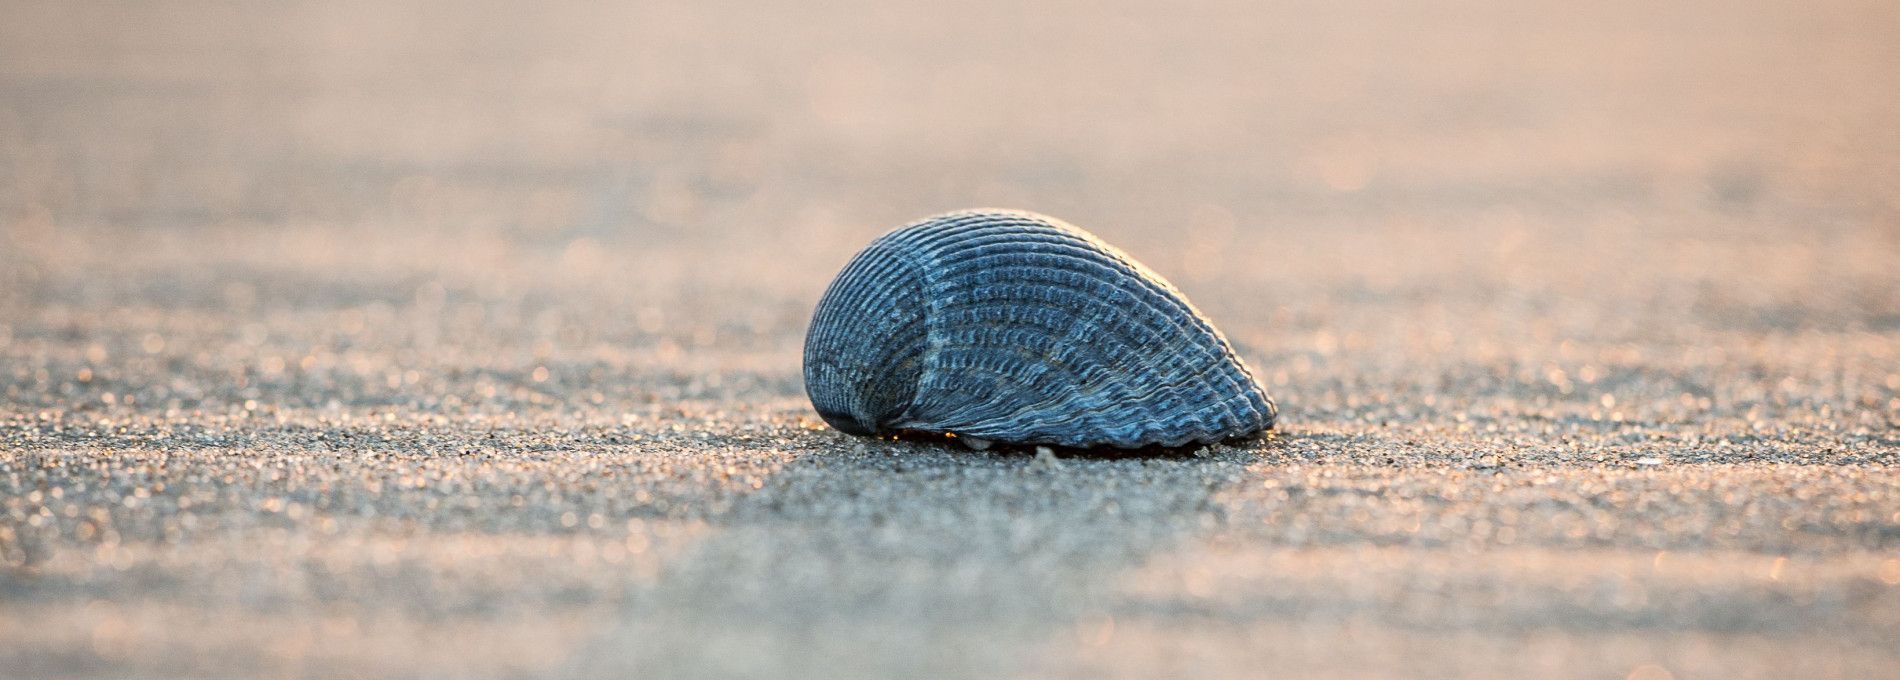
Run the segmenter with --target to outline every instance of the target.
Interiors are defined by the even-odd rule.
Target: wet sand
[[[1272,4],[769,4],[284,3],[245,9],[214,3],[0,3],[0,594],[0,675],[30,678],[205,677],[1894,677],[1900,658],[1900,217],[1900,12],[1890,3],[1419,3],[1361,0]],[[804,401],[798,362],[807,316],[831,274],[876,234],[920,216],[974,205],[1037,209],[1085,226],[1170,278],[1226,331],[1283,409],[1280,431],[1266,441],[1149,456],[1062,456],[859,439],[828,430]]]

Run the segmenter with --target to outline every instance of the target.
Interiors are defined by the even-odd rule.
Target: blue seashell
[[[808,397],[825,421],[840,431],[864,436],[905,432],[948,433],[981,449],[990,441],[1075,447],[1179,446],[1255,435],[1273,427],[1277,408],[1219,331],[1166,280],[1088,232],[1051,217],[1021,211],[973,210],[944,214],[904,226],[875,240],[845,266],[819,301],[804,347],[804,373]]]

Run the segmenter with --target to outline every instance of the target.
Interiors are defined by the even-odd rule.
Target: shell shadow
[[[1214,445],[1194,444],[1174,447],[1150,446],[1131,448],[1104,446],[1078,448],[1041,444],[991,443],[987,449],[975,450],[957,441],[955,437],[939,433],[906,431],[881,438],[910,444],[973,454],[1006,457],[1036,457],[1038,448],[1049,448],[1058,458],[1088,460],[1128,460],[1132,459],[1181,461],[1210,460],[1213,447],[1219,446],[1245,454],[1265,453],[1282,439],[1276,431],[1269,431],[1247,436],[1228,438]]]
[[[906,677],[979,678],[1022,676],[1055,650],[1068,650],[1079,626],[1106,614],[1137,613],[1142,605],[1119,590],[1150,559],[1189,550],[1227,525],[1228,491],[1255,483],[1262,445],[1058,451],[1062,466],[1041,465],[1033,445],[996,445],[978,452],[944,435],[865,437],[806,426],[788,434],[792,445],[773,439],[736,439],[732,446],[781,463],[702,514],[708,533],[689,550],[668,558],[664,570],[626,596],[613,624],[573,655],[561,677],[834,677]]]

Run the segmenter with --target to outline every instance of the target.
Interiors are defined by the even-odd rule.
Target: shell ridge
[[[1050,403],[1047,395],[1053,392],[1051,383],[1066,377],[1075,378],[1070,382],[1080,382],[1080,376],[1066,367],[1048,367],[1045,363],[1036,375],[1026,377],[1009,371],[1010,366],[956,362],[954,367],[965,373],[964,383],[990,384],[998,386],[1011,386],[1007,389],[997,389],[985,400],[935,414],[928,420],[951,424],[965,429],[984,423],[1007,427],[1012,421],[1010,417],[996,415],[1006,403],[1011,405],[1009,412],[1013,414],[1035,410]],[[1026,360],[1025,364],[1034,365],[1039,356],[1030,349],[1013,346],[1007,346],[992,351],[1004,352]],[[990,380],[975,379],[970,374],[977,374]]]
[[[1191,327],[1176,323],[1164,328],[1158,328],[1144,322],[1151,317],[1167,318],[1169,314],[1150,306],[1151,315],[1121,315],[1125,321],[1135,324],[1150,338],[1169,338],[1191,340],[1180,348],[1192,347],[1203,360],[1200,369],[1186,379],[1203,376],[1222,365],[1236,363],[1229,359],[1230,352],[1219,344],[1200,342],[1207,334],[1194,331],[1206,331],[1205,327]],[[938,318],[951,317],[966,309],[982,308],[992,301],[977,296],[943,304],[937,308]],[[1074,293],[1092,295],[1097,291],[1071,286],[1067,282],[1052,281],[1036,281],[1046,287],[1064,289]],[[1160,390],[1180,386],[1176,384],[1159,385],[1151,392],[1134,394],[1139,398],[1145,398]],[[1247,387],[1233,376],[1224,376],[1229,387]],[[1096,279],[1113,285],[1113,281]],[[1133,343],[1124,343],[1132,347],[1140,346]],[[1251,376],[1246,376],[1246,382],[1251,383]],[[1009,284],[993,284],[1001,288]],[[1121,291],[1128,292],[1128,288],[1122,287]],[[1140,339],[1139,334],[1131,339]],[[1094,324],[1099,328],[1104,324]]]
[[[1191,440],[1209,443],[1226,438],[1225,433],[1238,429],[1258,429],[1259,418],[1230,417],[1231,411],[1222,410],[1223,404],[1209,403],[1196,410],[1181,414],[1173,423],[1158,422],[1135,426],[1129,434],[1124,436],[1125,441],[1137,441],[1152,440],[1171,429],[1183,433],[1168,446],[1176,446]]]
[[[903,408],[891,416],[893,420],[903,420],[917,404],[917,398],[931,373],[938,347],[934,305],[931,298],[927,296],[919,303],[919,313],[924,341],[917,358],[916,388]],[[903,262],[905,267],[911,272],[920,291],[931,291],[933,277],[931,268],[916,261],[913,254],[905,249],[899,248],[894,259]],[[901,245],[901,240],[893,239],[894,243]]]
[[[1199,433],[1208,433],[1222,431],[1231,426],[1246,425],[1250,419],[1228,415],[1216,415],[1210,418],[1209,414],[1219,410],[1224,414],[1231,414],[1233,407],[1229,404],[1231,400],[1217,399],[1204,401],[1193,411],[1182,415],[1173,420],[1133,426],[1131,433],[1119,437],[1121,441],[1139,441],[1147,438],[1152,434],[1163,431],[1184,428]],[[1111,411],[1097,408],[1096,413],[1104,415],[1113,415]],[[1087,418],[1082,414],[1077,414],[1078,418]]]
[[[1232,426],[1247,426],[1250,422],[1203,417],[1214,405],[1164,421],[1103,429],[1101,437],[1088,437],[1037,427],[1013,439],[1029,443],[1050,443],[1071,446],[1085,446],[1108,444],[1129,448],[1137,447],[1148,441],[1174,442],[1165,445],[1173,446],[1192,440],[1225,439]],[[992,418],[970,417],[966,408],[957,412],[929,419],[904,421],[895,424],[901,428],[951,432],[987,438],[1005,436],[1019,428],[1019,424]],[[974,365],[961,368],[965,372],[991,376],[998,381],[1013,377],[988,366]],[[1182,434],[1169,440],[1154,440],[1158,433],[1171,430]]]
[[[1068,288],[1070,292],[1095,294],[1100,291],[1087,290],[1067,285],[1058,279],[1042,276],[1035,269],[1056,269],[1088,277],[1092,281],[1138,298],[1150,315],[1167,321],[1176,328],[1190,328],[1168,317],[1180,315],[1169,312],[1185,312],[1185,309],[1176,307],[1162,308],[1155,305],[1156,298],[1166,301],[1166,295],[1156,295],[1156,289],[1141,287],[1133,287],[1104,274],[1100,268],[1084,266],[1065,266],[1069,263],[1048,262],[1040,268],[1019,267],[1030,270],[1025,274],[1029,281],[1016,280],[1006,283],[1000,282],[992,285],[1001,285],[1033,283],[1044,286],[1062,286]],[[1013,268],[988,270],[999,273],[1019,269]],[[965,265],[959,268],[980,271],[979,267]],[[973,300],[968,303],[982,304]]]
[[[1096,277],[1100,280],[1129,292],[1140,292],[1148,294],[1141,297],[1153,307],[1153,299],[1157,298],[1166,301],[1170,306],[1170,311],[1177,311],[1181,314],[1162,314],[1163,317],[1186,317],[1194,320],[1193,328],[1212,332],[1211,326],[1200,322],[1198,310],[1185,302],[1179,291],[1169,286],[1159,286],[1131,275],[1139,270],[1127,266],[1128,263],[1104,258],[1075,258],[1083,263],[1122,265],[1111,269],[1139,282],[1139,289],[1112,279]],[[957,263],[959,269],[980,269],[992,264],[997,264],[996,260],[1012,256],[1021,257],[1020,254],[1002,253],[998,256],[974,255],[964,262]],[[1081,273],[1093,273],[1092,268],[1073,260],[1064,264],[1063,270]]]
[[[1050,399],[1058,393],[1047,385],[1051,379],[1065,375],[1072,376],[1077,384],[1083,384],[1082,375],[1065,366],[1062,372],[1044,371],[1022,384],[1022,376],[1014,376],[984,365],[985,372],[995,377],[985,398],[936,415],[936,419],[965,430],[977,427],[987,430],[1000,428],[1006,430],[1018,414],[1044,408],[1061,399]],[[976,305],[962,307],[957,314],[945,311],[950,299],[962,299],[947,291],[932,298],[945,301],[935,306],[933,317],[942,325],[956,321],[970,321],[994,325],[997,333],[1019,332],[1039,335],[1050,350],[1060,350],[1058,334],[1069,331],[1040,321],[1037,311],[1048,311],[1047,318],[1056,319],[1075,310],[1050,302],[1025,305],[1020,302],[1012,307],[999,306],[979,295],[970,296]],[[945,354],[981,347],[940,332],[937,344]],[[1024,364],[1034,366],[1040,357],[1022,352],[1012,343],[1008,353],[1025,358]],[[936,284],[954,289],[954,282],[939,277]],[[985,319],[984,310],[995,310],[996,319]],[[960,368],[939,364],[939,370]],[[998,389],[1003,385],[1010,385],[1010,389]]]
[[[915,255],[936,264],[942,263],[946,249],[957,248],[974,233],[997,231],[999,226],[983,223],[986,214],[972,211],[925,219],[892,232],[913,248]],[[951,382],[944,374],[955,369],[966,374],[981,366],[947,365],[945,359],[949,345],[943,321],[948,285],[939,267],[927,266],[923,268],[926,289],[930,291],[925,302],[930,348],[920,380],[922,384],[940,386]],[[973,431],[980,428],[980,421],[965,414],[994,408],[1002,402],[1017,395],[1020,391],[991,389],[980,400],[942,413],[933,398],[914,400],[912,406],[903,416],[901,427],[959,432],[980,436],[997,434],[993,430]],[[1006,375],[985,369],[984,372],[997,377],[992,383],[1002,384]]]
[[[1044,396],[1037,402],[1021,404],[1010,413],[991,416],[991,420],[1007,423],[1025,423],[1024,412],[1033,412],[1046,405],[1060,405],[1074,400],[1060,389],[1061,382],[1050,382],[1067,377],[1067,384],[1078,386],[1100,385],[1114,372],[1102,358],[1091,354],[1078,354],[1075,339],[1090,329],[1090,325],[1077,319],[1063,327],[1051,322],[1067,309],[1037,303],[1031,311],[1037,313],[1020,316],[1010,321],[1014,324],[997,332],[1017,342],[1010,342],[1009,347],[1033,347],[1041,355],[1016,354],[1030,360],[1030,366],[1041,368],[1057,367],[1061,370],[1040,370],[1030,376],[1018,378],[1030,392]],[[1122,339],[1120,333],[1105,334],[1102,343],[1112,342],[1124,347],[1133,347]],[[1032,341],[1017,334],[1038,338]],[[975,348],[958,347],[964,352]]]
[[[949,241],[959,241],[1000,236],[1019,236],[1039,233],[1045,235],[1052,231],[1069,236],[1085,243],[1100,242],[1069,224],[1065,230],[1052,224],[1035,220],[1026,213],[1018,211],[961,211],[923,220],[899,228],[892,233],[905,233],[921,251],[936,253]]]
[[[906,316],[922,312],[917,300],[923,292],[915,276],[915,266],[903,261],[901,248],[891,253],[891,244],[880,238],[850,261],[822,297],[806,341],[806,393],[822,416],[836,427],[838,418],[848,416],[857,429],[877,430],[897,401],[907,404],[914,395],[915,382],[907,379],[911,349],[895,346],[907,340],[916,340],[915,345],[924,345],[927,341]],[[849,321],[867,317],[884,323],[882,343],[863,347],[861,338],[854,338]],[[848,357],[860,357],[862,364],[881,364],[877,366],[840,363]],[[876,356],[860,356],[880,347],[884,351]]]
[[[990,299],[964,294],[938,308],[939,311],[947,314],[955,314],[993,303]],[[1146,318],[1129,320],[1143,328],[1154,332],[1153,336],[1193,336],[1192,330],[1199,330],[1176,323],[1165,327],[1148,324]],[[1057,289],[1080,295],[1095,295],[1103,291],[1077,286],[1064,281],[1039,279],[1032,282],[1038,286],[1049,289]],[[1148,305],[1145,310],[1151,313],[1140,315],[1142,317],[1166,317],[1165,311]],[[1005,288],[1012,285],[1008,283],[989,284],[997,288]],[[1129,292],[1129,288],[1113,287],[1116,291]],[[1221,348],[1217,345],[1211,348],[1197,346],[1197,349],[1205,349],[1212,350]],[[1094,279],[1098,282],[1112,285],[1112,283],[1101,279]],[[1209,355],[1218,356],[1218,352],[1209,351]],[[1024,282],[1018,282],[1013,285],[1022,286]]]
[[[1239,370],[1241,379],[1230,385],[1250,394],[1250,406],[1265,413],[1265,426],[1271,427],[1277,408],[1245,363],[1238,359],[1238,354],[1222,332],[1209,322],[1205,314],[1168,278],[1147,266],[1121,249],[1080,228],[1055,218],[1049,219],[1056,224],[1078,234],[1135,273],[1135,278],[1154,285],[1167,293],[1166,298],[1184,309],[1182,316],[1203,332],[1213,337],[1224,360]]]
[[[1196,311],[1172,285],[1107,244],[1076,229],[1051,229],[1051,225],[1011,224],[959,229],[959,223],[943,226],[930,239],[933,254],[947,262],[946,271],[995,273],[1000,279],[1002,270],[980,266],[998,259],[1020,265],[1049,265],[1059,262],[1064,268],[1121,291],[1148,307],[1148,314],[1136,316],[1157,318],[1168,324],[1168,333],[1142,323],[1150,335],[1192,340],[1186,344],[1204,355],[1191,372],[1126,396],[1136,403],[1153,402],[1158,396],[1190,389],[1196,411],[1221,410],[1220,422],[1241,423],[1260,420],[1242,412],[1258,410],[1239,407],[1217,396],[1218,389],[1192,390],[1196,382],[1218,382],[1244,393],[1260,390],[1249,375],[1235,376],[1221,368],[1236,365],[1229,346],[1206,323],[1181,323],[1182,318],[1199,322]],[[1086,420],[1099,423],[1114,416],[1118,410],[1109,404],[1085,402],[1079,405],[1087,411]],[[1002,424],[1021,424],[1023,412],[1033,412],[1040,404],[1030,402],[997,419]],[[990,303],[981,296],[972,295],[956,304],[973,307]],[[995,406],[1005,395],[996,395],[978,405],[977,411]],[[950,310],[949,304],[935,305],[933,317],[942,320]],[[1036,248],[1026,254],[1008,250],[1027,241]],[[951,278],[934,276],[933,286],[941,289]],[[1092,294],[1099,292],[1068,286],[1072,292]],[[1038,281],[1043,285],[1068,285],[1051,281]],[[1087,248],[1065,241],[1076,241],[1094,248]],[[1210,335],[1215,343],[1199,342]],[[1125,284],[1132,278],[1137,288]],[[1157,299],[1168,307],[1157,308]],[[1060,238],[1047,233],[1056,230]]]
[[[1218,370],[1218,365],[1201,362],[1200,371],[1187,366],[1171,368],[1165,383],[1155,385],[1152,390],[1136,390],[1113,379],[1119,373],[1107,361],[1071,347],[1058,349],[1062,358],[1059,362],[1069,369],[1059,374],[1040,375],[1026,382],[1029,388],[1045,395],[1041,403],[1023,405],[1008,413],[991,416],[994,420],[1021,423],[1032,419],[1024,418],[1024,413],[1042,410],[1040,406],[1059,405],[1074,408],[1073,415],[1061,417],[1061,421],[1089,421],[1099,423],[1115,418],[1130,408],[1156,401],[1156,395],[1171,393],[1183,395],[1183,401],[1192,402],[1196,408],[1219,398],[1200,384],[1207,382],[1200,375],[1209,370]],[[1084,395],[1066,394],[1056,386],[1048,384],[1047,379],[1057,375],[1073,376],[1071,384],[1094,391],[1100,396],[1092,399]],[[1119,332],[1104,332],[1091,346],[1106,344],[1132,349],[1140,347]],[[1049,338],[1045,335],[1044,345],[1054,345],[1065,342],[1062,338]],[[1032,360],[1044,357],[1012,352]]]
[[[933,343],[938,353],[926,380],[934,386],[963,388],[958,394],[980,393],[983,399],[943,408],[929,402],[920,402],[908,416],[913,423],[935,422],[955,431],[968,429],[984,422],[997,422],[995,415],[1007,403],[1011,412],[1034,408],[1048,402],[1049,382],[1068,375],[1072,382],[1080,382],[1080,376],[1067,366],[1055,366],[1039,361],[1057,348],[1046,319],[1055,315],[1037,315],[1035,310],[1014,309],[986,329],[989,334],[1005,337],[1012,341],[988,347],[975,340],[976,328],[951,330],[939,322],[937,339]],[[1009,369],[1030,366],[1034,375],[1012,374]],[[1009,356],[1022,359],[1014,366],[1004,364]],[[1059,312],[1064,310],[1051,308],[1045,311]]]
[[[1234,414],[1233,399],[1221,399],[1204,378],[1206,371],[1223,369],[1222,362],[1146,391],[1133,398],[1125,397],[1114,400],[1079,400],[1059,397],[1053,400],[1029,401],[1014,398],[1026,391],[1032,395],[1049,393],[1044,381],[1056,374],[1048,373],[1028,381],[1027,390],[1015,390],[992,399],[926,420],[913,421],[920,424],[935,422],[975,433],[979,430],[1042,429],[1047,426],[1076,421],[1101,424],[1109,430],[1106,421],[1114,419],[1131,404],[1157,401],[1158,396],[1171,393],[1194,409],[1183,417],[1180,424],[1192,424],[1197,431],[1211,430],[1208,424],[1240,425],[1259,420]],[[1073,405],[1081,410],[1057,420],[1025,418],[1024,413],[1033,413],[1052,403]],[[972,417],[970,413],[983,413],[1006,401],[1018,402],[1017,408],[1007,415]],[[1000,379],[1023,379],[986,365],[980,369]],[[1002,351],[1032,359],[1038,358],[1021,350],[1014,344],[1007,344]],[[1068,372],[1079,377],[1075,384],[1094,382],[1077,372]],[[1162,428],[1173,427],[1177,423],[1161,423]],[[1144,433],[1139,431],[1129,437],[1139,437]],[[952,368],[970,370],[960,364]],[[1221,414],[1208,417],[1218,409]]]
[[[992,436],[1000,431],[995,420],[979,416],[986,411],[994,411],[998,405],[1005,401],[1023,394],[1020,390],[990,390],[978,390],[986,393],[982,400],[967,402],[959,406],[941,406],[937,400],[926,398],[913,402],[913,407],[896,426],[901,428],[948,432],[978,436]],[[1007,384],[1012,376],[1001,369],[979,362],[968,362],[961,360],[945,361],[940,358],[935,369],[939,375],[950,371],[960,376],[961,380],[947,380],[936,376],[926,382],[938,388],[946,388],[976,382],[985,386]]]

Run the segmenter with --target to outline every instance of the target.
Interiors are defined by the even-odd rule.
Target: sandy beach
[[[0,2],[0,675],[9,678],[889,678],[1319,677],[1900,678],[1900,6],[1890,2],[1289,2],[810,3],[212,2]],[[1168,277],[1220,326],[1282,408],[1279,431],[1263,441],[1138,456],[963,448],[852,437],[825,428],[803,395],[799,353],[813,306],[835,272],[870,239],[915,218],[974,205],[1034,209],[1086,227]]]

